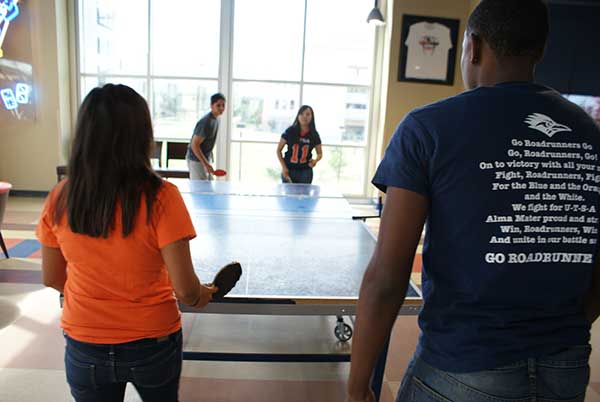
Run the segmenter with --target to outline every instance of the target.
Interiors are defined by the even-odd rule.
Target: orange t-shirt
[[[178,189],[171,183],[163,181],[154,205],[150,223],[146,221],[146,204],[143,196],[133,230],[127,237],[123,238],[120,206],[116,210],[115,226],[108,238],[96,238],[72,232],[67,222],[66,211],[58,225],[53,223],[53,214],[57,196],[64,183],[57,185],[51,192],[46,200],[36,232],[38,239],[43,245],[60,249],[67,262],[67,279],[64,289],[64,302],[61,325],[69,336],[79,341],[101,344],[122,343],[144,338],[163,337],[181,328],[180,314],[174,293],[160,249],[175,241],[196,236],[192,222]]]

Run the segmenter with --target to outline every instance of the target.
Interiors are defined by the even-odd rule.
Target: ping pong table
[[[200,311],[181,305],[182,312],[222,314],[338,316],[337,324],[334,328],[335,336],[346,342],[351,336],[351,327],[343,321],[343,316],[353,317],[363,274],[375,247],[375,238],[362,221],[352,219],[352,210],[345,198],[337,192],[306,184],[253,184],[218,181],[173,180],[181,192],[199,237],[190,242],[195,269],[203,282],[209,282],[222,266],[232,261],[240,261],[244,273],[236,286],[222,302],[212,302]],[[350,360],[349,353],[313,354],[209,353],[184,351],[184,360],[200,360],[282,362],[346,362]],[[422,301],[420,290],[411,282],[400,314],[417,315]],[[372,381],[374,392],[379,397],[387,352],[387,344],[379,359]]]

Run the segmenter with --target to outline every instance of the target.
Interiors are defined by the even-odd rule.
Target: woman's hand
[[[317,163],[317,160],[313,159],[310,159],[308,163],[309,167],[313,168]]]
[[[218,291],[218,287],[211,284],[209,285],[204,285],[200,284],[200,293],[196,302],[191,307],[198,308],[202,308],[208,304],[212,299],[213,294]]]
[[[289,169],[287,167],[283,167],[282,170],[282,174],[283,178],[289,181],[290,178],[289,173]]]

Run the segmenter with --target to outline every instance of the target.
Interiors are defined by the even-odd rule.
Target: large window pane
[[[152,22],[151,26],[153,75],[218,78],[219,56],[220,24],[220,0],[152,0]]]
[[[344,194],[355,195],[363,194],[364,170],[366,160],[364,148],[356,148],[323,146],[323,158],[317,165],[314,170],[313,184],[324,186]],[[231,162],[228,180],[258,183],[280,182],[281,167],[275,155],[276,143],[257,143],[231,142]]]
[[[134,78],[112,77],[83,77],[81,81],[81,100],[94,88],[103,86],[109,83],[126,85],[132,88],[147,100],[148,99],[147,82],[145,78]]]
[[[254,143],[232,142],[230,147],[231,157],[231,165],[227,180],[236,181],[244,181],[254,183],[263,183],[280,182],[281,167],[275,154],[277,144],[273,143]]]
[[[80,0],[80,36],[81,72],[92,74],[141,74],[147,74],[147,58],[148,46],[147,35],[148,19],[147,0]]]
[[[278,142],[281,135],[293,122],[299,107],[299,85],[285,84],[276,84],[249,82],[238,82],[233,85],[232,104],[233,109],[232,130],[232,138],[242,140]]]
[[[366,152],[364,148],[333,147],[329,146],[323,146],[323,159],[315,166],[313,183],[322,186],[336,190],[344,194],[353,195],[359,195],[363,193],[363,188],[365,177]]]
[[[363,0],[308,0],[304,80],[311,82],[338,83],[367,85],[371,84],[374,40],[374,29],[365,20],[374,3]]]
[[[154,131],[157,138],[189,139],[192,135],[196,122],[210,110],[210,96],[217,91],[217,81],[187,80],[177,80],[155,79],[153,83],[153,96],[152,115],[154,123]]]
[[[299,80],[301,75],[302,46],[304,13],[304,0],[236,0],[234,21],[235,27],[234,35],[233,78],[241,79],[272,80]]]
[[[368,88],[362,87],[328,86],[306,85],[304,89],[304,103],[310,105],[314,109],[316,127],[323,143],[334,144],[366,144],[367,137],[368,105],[370,94]]]

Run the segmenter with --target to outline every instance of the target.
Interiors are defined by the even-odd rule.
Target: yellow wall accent
[[[383,148],[386,147],[396,127],[406,114],[415,108],[458,94],[464,90],[460,70],[460,56],[462,49],[462,39],[467,19],[472,7],[476,0],[395,0],[393,6],[391,42],[389,61],[389,79],[387,87],[384,131],[383,136]],[[401,82],[397,81],[400,50],[400,43],[402,14],[407,14],[447,18],[460,19],[457,54],[455,69],[455,81],[453,86]]]

